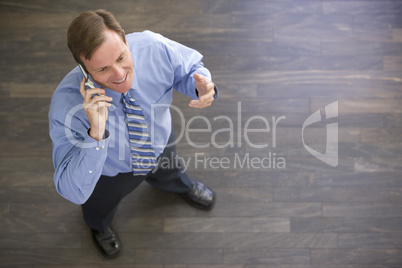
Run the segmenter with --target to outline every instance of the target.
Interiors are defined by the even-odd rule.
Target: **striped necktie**
[[[129,133],[129,138],[131,151],[133,174],[136,175],[145,175],[149,172],[156,167],[157,162],[155,152],[153,148],[146,121],[143,113],[141,108],[134,98],[131,97],[129,92],[123,93],[123,104],[127,118],[128,129]]]

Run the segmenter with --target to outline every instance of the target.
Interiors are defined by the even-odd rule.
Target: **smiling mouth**
[[[120,84],[126,81],[128,74],[125,75],[125,76],[121,81],[113,82],[115,84]]]

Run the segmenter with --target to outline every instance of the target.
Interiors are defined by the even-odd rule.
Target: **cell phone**
[[[85,85],[86,86],[90,88],[95,88],[95,86],[92,80],[89,79],[89,77],[84,69],[81,65],[80,63],[79,66],[86,80]]]
[[[91,80],[90,79],[83,67],[79,64],[79,66],[86,80],[85,85],[86,86],[90,88],[95,88],[94,82]],[[99,96],[104,96],[104,94],[96,94]]]

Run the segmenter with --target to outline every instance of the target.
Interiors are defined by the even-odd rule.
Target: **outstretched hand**
[[[205,108],[210,106],[214,99],[215,92],[214,87],[215,87],[213,83],[206,77],[202,75],[198,74],[195,73],[193,76],[195,80],[195,84],[199,99],[190,101],[189,106],[191,107],[200,109]]]

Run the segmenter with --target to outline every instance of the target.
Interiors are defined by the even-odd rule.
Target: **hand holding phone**
[[[95,91],[99,92],[100,91],[104,92],[104,89],[100,88],[96,88],[92,80],[90,80],[83,67],[80,64],[79,66],[85,78],[81,80],[80,91],[84,99],[83,106],[87,115],[90,124],[89,135],[96,140],[100,140],[104,138],[105,129],[106,123],[108,116],[108,109],[111,105],[112,98],[107,96],[104,94],[89,93]],[[88,93],[85,87],[88,87]]]

